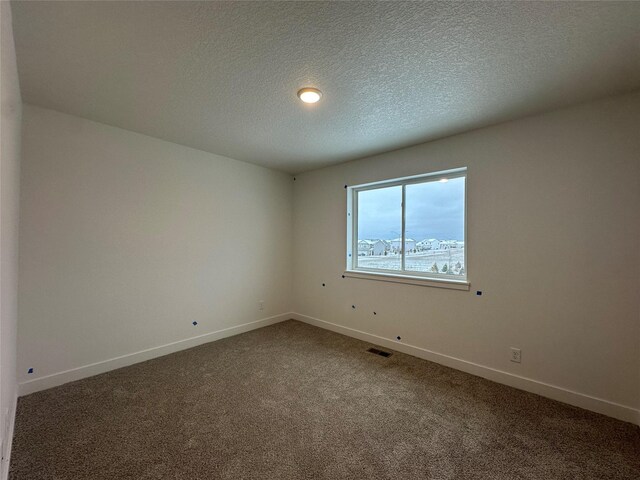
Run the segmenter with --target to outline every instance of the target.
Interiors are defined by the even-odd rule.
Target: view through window
[[[351,189],[354,218],[352,228],[351,248],[356,254],[352,256],[351,267],[355,270],[383,272],[460,280],[466,280],[465,247],[465,191],[466,171],[461,169],[451,172],[443,172],[402,180],[393,180]]]

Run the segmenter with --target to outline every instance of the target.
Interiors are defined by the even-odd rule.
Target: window
[[[466,284],[467,270],[465,251],[466,167],[453,170],[356,186],[348,188],[348,216],[347,273],[371,273],[385,276],[415,278]]]

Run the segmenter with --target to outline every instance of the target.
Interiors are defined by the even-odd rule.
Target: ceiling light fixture
[[[306,103],[315,103],[319,101],[322,96],[322,92],[316,88],[306,87],[308,88],[303,88],[298,91],[297,95],[300,99],[302,101]]]

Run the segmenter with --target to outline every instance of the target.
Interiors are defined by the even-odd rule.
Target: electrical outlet
[[[521,363],[521,350],[518,348],[511,347],[511,356],[510,360],[513,362],[517,363]]]
[[[264,301],[262,300],[258,302],[258,307],[260,311],[263,311],[264,309]]]

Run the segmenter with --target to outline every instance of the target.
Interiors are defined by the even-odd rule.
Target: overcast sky
[[[406,237],[419,241],[429,238],[436,238],[442,240],[464,240],[464,177],[452,179],[445,183],[437,181],[407,186],[406,195],[407,206],[406,213]],[[401,206],[402,188],[398,186],[360,192],[358,199],[358,239],[393,239],[401,236]]]

